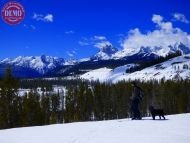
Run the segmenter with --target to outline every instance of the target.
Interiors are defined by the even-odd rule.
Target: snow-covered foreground
[[[0,142],[3,143],[189,143],[190,139],[190,128],[189,124],[190,118],[190,114],[181,114],[177,115],[166,116],[167,120],[153,120],[149,117],[143,120],[133,121],[129,119],[116,120],[108,121],[92,122],[74,123],[58,125],[54,125],[38,127],[18,128],[15,129],[3,130],[0,131]]]

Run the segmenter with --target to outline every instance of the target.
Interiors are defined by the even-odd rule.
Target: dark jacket
[[[143,98],[144,94],[143,90],[139,87],[135,85],[133,89],[133,90],[131,98],[132,101],[136,100],[141,101]]]

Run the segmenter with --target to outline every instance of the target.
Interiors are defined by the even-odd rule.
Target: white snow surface
[[[166,116],[167,120],[152,120],[151,117],[144,118],[143,120],[134,120],[126,119],[106,121],[92,122],[85,122],[65,124],[59,124],[46,126],[36,127],[30,127],[10,129],[4,130],[0,130],[0,142],[3,143],[189,143],[190,139],[190,128],[189,124],[190,118],[190,113],[186,114],[182,114]]]
[[[155,65],[144,69],[140,71],[138,71],[131,73],[126,73],[126,69],[130,68],[131,67],[136,65],[132,64],[127,65],[119,67],[118,67],[112,70],[111,69],[107,70],[106,71],[104,67],[104,70],[100,69],[90,71],[81,76],[81,78],[89,80],[98,80],[102,82],[111,82],[115,83],[119,81],[126,80],[124,81],[139,80],[144,81],[155,80],[159,80],[163,79],[168,80],[174,80],[178,78],[186,79],[190,79],[190,54],[189,54],[187,55],[186,55],[174,58],[160,64]],[[187,68],[183,68],[186,66],[187,66]]]
[[[108,76],[110,71],[113,69],[105,68],[101,68],[99,69],[93,70],[82,75],[81,77],[82,79],[93,80],[98,80],[102,82],[104,82]]]
[[[124,76],[126,74],[126,70],[137,65],[133,64],[126,64],[128,65],[118,67],[114,69],[110,69],[105,67],[103,68],[98,69],[90,71],[86,73],[81,76],[80,77],[80,78],[90,80],[95,80],[93,81],[99,80],[100,82],[104,82],[113,81],[118,78]]]

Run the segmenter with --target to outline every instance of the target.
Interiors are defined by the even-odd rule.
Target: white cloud
[[[72,34],[76,33],[72,30],[68,31],[66,31],[65,34]]]
[[[101,41],[96,43],[95,42],[94,47],[101,49],[102,49],[108,46],[112,46],[112,44],[108,41]]]
[[[173,16],[174,19],[178,21],[180,21],[184,23],[188,23],[187,24],[190,22],[186,17],[184,14],[178,13],[174,13]]]
[[[87,46],[92,45],[91,37],[90,39],[85,37],[82,37],[81,40],[78,41],[78,44],[81,46]]]
[[[179,28],[175,27],[172,26],[174,25],[170,22],[166,22],[162,16],[158,15],[153,15],[152,20],[156,25],[156,29],[152,31],[148,31],[147,33],[143,33],[137,28],[133,29],[129,31],[127,37],[123,40],[122,44],[123,50],[117,53],[117,55],[121,54],[121,57],[123,53],[123,55],[126,55],[126,53],[129,55],[135,52],[138,52],[142,46],[144,47],[148,47],[153,48],[158,47],[158,54],[160,51],[160,55],[168,54],[167,53],[170,45],[172,46],[176,44],[182,43],[188,47],[190,47],[190,35]],[[159,49],[159,47],[164,47],[161,49]]]
[[[31,24],[31,25],[24,24],[23,26],[27,29],[30,29],[35,30],[37,28],[35,26]]]
[[[94,36],[94,40],[105,40],[108,39],[104,36]]]
[[[40,14],[34,13],[32,18],[38,21],[41,21],[39,20],[43,21],[44,17],[42,14]]]
[[[53,22],[53,15],[51,14],[47,14],[44,18],[45,21],[48,22]]]
[[[163,17],[159,15],[155,14],[154,14],[152,18],[152,21],[155,23],[159,24],[163,21]]]
[[[95,36],[91,38],[92,44],[93,46],[97,48],[102,49],[108,46],[112,46],[112,43],[110,41],[109,42],[105,36],[96,36],[98,35]]]
[[[70,51],[68,51],[66,52],[69,57],[73,57],[78,53],[74,50]]]
[[[53,22],[53,15],[51,14],[46,14],[46,15],[34,13],[32,18],[38,21],[49,22]]]
[[[70,57],[74,57],[74,54],[68,51],[67,50],[67,55]]]
[[[77,43],[81,46],[89,46],[90,44],[90,43],[86,41],[81,40]]]
[[[74,50],[71,51],[73,52],[71,53],[76,54],[76,51]]]
[[[152,20],[156,25],[157,23],[157,26],[163,30],[170,31],[173,29],[172,23],[170,22],[165,22],[163,21],[164,19],[162,16],[154,14],[152,18]]]
[[[79,45],[83,46],[87,46],[92,45],[92,46],[97,48],[101,50],[102,49],[106,47],[107,46],[112,46],[112,43],[108,40],[107,39],[105,36],[96,36],[98,35],[94,36],[90,38],[83,38],[83,39],[79,41]]]

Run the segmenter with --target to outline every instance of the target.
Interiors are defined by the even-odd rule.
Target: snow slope
[[[123,76],[121,76],[113,80],[113,82],[116,82],[122,80],[135,80],[137,79],[145,81],[151,80],[156,79],[154,80],[159,80],[164,78],[166,80],[173,80],[181,78],[184,79],[190,79],[190,55],[184,55],[186,56],[182,56],[174,58],[160,64],[155,65],[144,69],[140,71],[135,72],[130,74],[126,74]],[[185,67],[186,66],[188,67]]]
[[[145,81],[152,80],[154,79],[159,80],[163,78],[166,80],[170,80],[169,79],[173,80],[177,78],[190,79],[190,54],[188,55],[186,55],[174,58],[160,64],[149,67],[142,70],[131,73],[126,73],[126,69],[131,68],[129,67],[135,66],[134,64],[124,65],[126,66],[117,67],[116,69],[104,71],[104,75],[106,75],[107,76],[103,76],[100,74],[102,72],[101,69],[100,69],[86,73],[80,77],[89,80],[99,80],[103,82],[115,82],[113,83],[123,80],[140,80]],[[100,73],[97,72],[94,71],[100,71],[98,72]]]
[[[101,68],[99,69],[93,70],[82,75],[81,78],[83,79],[94,80],[98,80],[102,82],[104,82],[109,75],[109,72],[113,69],[105,68]]]
[[[148,117],[143,120],[136,120],[138,121],[128,119],[94,122],[90,122],[63,124],[54,125],[38,127],[16,128],[15,129],[1,130],[0,133],[0,142],[3,143],[189,143],[190,139],[190,128],[189,124],[190,118],[190,114],[181,114],[177,115],[166,116],[167,120],[150,120],[152,117]]]
[[[110,69],[105,67],[106,68],[102,68],[90,71],[86,73],[81,76],[80,77],[80,78],[88,80],[95,80],[93,81],[99,80],[100,82],[104,82],[113,81],[119,77],[121,77],[125,75],[126,75],[126,70],[130,68],[135,66],[135,64],[126,64],[128,65],[118,67],[114,69]]]

